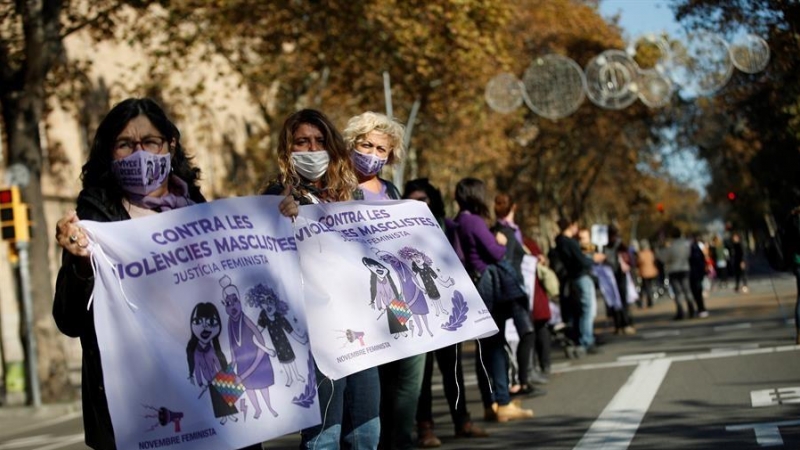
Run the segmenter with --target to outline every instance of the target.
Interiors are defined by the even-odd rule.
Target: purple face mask
[[[145,196],[151,193],[162,185],[165,179],[169,176],[171,169],[171,154],[157,155],[143,150],[139,150],[124,158],[112,162],[112,170],[123,190],[130,193]]]
[[[389,158],[382,159],[373,154],[365,154],[353,149],[351,155],[352,161],[356,169],[361,175],[370,176],[378,174],[386,163]]]

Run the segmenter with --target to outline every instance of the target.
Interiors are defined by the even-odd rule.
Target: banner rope
[[[102,258],[109,266],[118,284],[122,297],[133,312],[138,311],[138,306],[131,302],[126,294],[120,277],[115,266],[106,255],[102,247],[96,239],[91,231],[84,227],[80,227],[89,240],[89,244],[87,247],[90,253],[91,267],[96,280],[100,265],[99,259]],[[87,311],[91,308],[94,298],[94,289],[87,304]]]

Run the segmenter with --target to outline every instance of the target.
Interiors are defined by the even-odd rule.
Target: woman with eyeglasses
[[[198,186],[200,170],[194,166],[182,147],[180,131],[157,103],[149,98],[129,98],[113,107],[98,126],[88,159],[81,171],[82,189],[78,197],[76,210],[68,213],[57,222],[56,241],[63,248],[62,264],[58,274],[53,309],[53,315],[59,330],[67,336],[80,338],[82,347],[82,397],[85,440],[87,446],[96,449],[116,449],[113,430],[107,402],[92,308],[87,306],[94,284],[87,237],[78,225],[79,220],[110,222],[147,216],[205,201]]]

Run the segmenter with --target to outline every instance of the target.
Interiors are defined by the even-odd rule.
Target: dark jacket
[[[82,403],[85,438],[87,446],[97,449],[115,449],[114,436],[105,391],[100,355],[93,317],[93,309],[86,308],[94,286],[94,278],[81,278],[76,271],[76,258],[65,250],[62,254],[62,264],[57,277],[53,309],[53,316],[59,330],[67,336],[80,338],[82,349]],[[130,219],[130,215],[118,204],[114,204],[102,190],[89,188],[82,191],[78,197],[76,210],[79,219],[103,222],[112,222]],[[206,201],[200,194],[196,194],[192,200],[198,203]]]
[[[561,234],[555,238],[557,252],[566,269],[567,280],[571,281],[575,280],[581,276],[589,274],[593,265],[593,261],[581,251],[580,244],[574,239]]]

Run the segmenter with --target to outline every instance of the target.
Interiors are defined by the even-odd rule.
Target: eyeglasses
[[[114,149],[115,151],[126,152],[133,152],[139,144],[145,151],[153,153],[158,153],[163,147],[166,141],[166,138],[158,136],[147,136],[140,140],[126,139],[121,139],[116,141]]]

